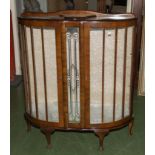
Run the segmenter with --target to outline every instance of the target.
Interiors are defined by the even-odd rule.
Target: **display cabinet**
[[[51,146],[50,137],[51,133],[57,130],[86,131],[93,131],[99,138],[100,149],[103,149],[103,138],[112,130],[118,129],[128,125],[130,134],[132,134],[133,118],[133,101],[134,67],[136,54],[134,48],[136,26],[136,19],[133,14],[115,14],[111,15],[88,11],[61,11],[54,13],[23,13],[19,20],[19,24],[21,48],[21,54],[23,71],[25,94],[25,117],[29,131],[32,125],[40,128],[47,138],[48,146]]]

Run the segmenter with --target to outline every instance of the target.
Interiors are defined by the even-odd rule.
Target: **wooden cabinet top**
[[[135,19],[137,18],[133,15],[135,14],[104,14],[92,11],[88,11],[74,10],[66,10],[68,11],[51,12],[46,13],[44,12],[27,12],[23,13],[19,19],[39,20],[52,20],[65,21],[63,20],[72,21],[114,21],[131,20]]]

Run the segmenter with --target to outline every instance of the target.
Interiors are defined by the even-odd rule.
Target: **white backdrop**
[[[20,54],[19,43],[18,29],[18,26],[17,17],[21,15],[20,14],[23,12],[24,8],[24,4],[23,6],[24,0],[10,0],[10,7],[12,14],[13,31],[14,43],[14,47],[15,59],[16,75],[20,75],[22,74],[21,71]],[[45,0],[39,0],[37,1],[41,4],[40,5],[41,10],[46,12],[47,10],[47,1]]]
[[[13,31],[14,48],[15,59],[16,75],[21,75],[21,67],[20,58],[19,43],[18,30],[17,17],[16,0],[11,0],[10,1],[10,8],[12,13],[12,17]],[[18,1],[20,0],[17,0]]]

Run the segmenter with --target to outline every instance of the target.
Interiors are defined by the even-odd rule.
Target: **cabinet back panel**
[[[124,113],[124,117],[128,116],[130,113],[130,105],[131,89],[131,72],[132,60],[133,50],[132,52],[133,42],[133,35],[134,35],[133,33],[134,27],[129,27],[127,33],[127,51],[126,58],[127,56],[126,69],[126,78],[125,93],[125,104]]]
[[[101,105],[102,103],[102,70],[103,52],[103,30],[92,30],[90,33],[90,122],[99,123],[103,122],[102,121],[102,117],[101,119],[102,113]]]
[[[116,96],[115,100],[116,98],[115,114],[115,118],[116,120],[120,120],[122,117],[122,106],[120,105],[122,102],[123,86],[123,72],[124,58],[123,60],[124,56],[124,52],[125,38],[124,40],[125,34],[125,29],[118,29],[117,40],[117,54],[116,58],[117,56],[116,75]]]

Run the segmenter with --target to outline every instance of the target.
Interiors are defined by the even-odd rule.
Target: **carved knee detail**
[[[41,128],[41,132],[43,132],[46,138],[48,146],[47,144],[47,148],[51,148],[52,147],[51,142],[51,134],[56,130],[49,128]]]
[[[99,149],[102,151],[104,149],[103,144],[104,138],[109,132],[109,130],[103,129],[95,129],[94,131],[97,136],[98,136],[99,140]]]
[[[25,119],[27,126],[27,132],[31,131],[31,124],[29,120],[25,117]]]
[[[129,123],[128,128],[130,137],[132,134],[133,136],[133,131],[134,119],[132,119]]]

